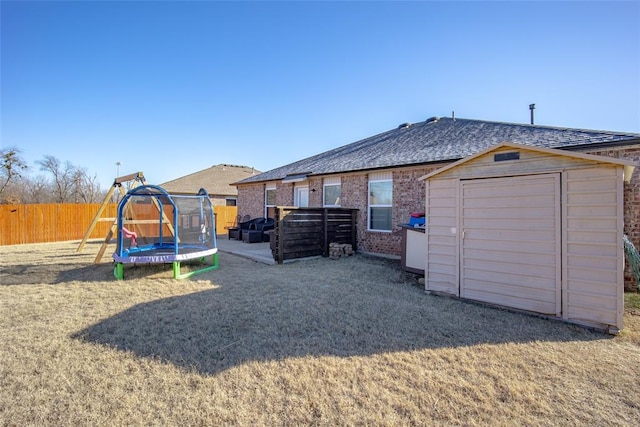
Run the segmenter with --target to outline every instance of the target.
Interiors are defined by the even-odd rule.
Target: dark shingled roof
[[[510,142],[539,147],[564,149],[596,147],[600,145],[613,146],[631,143],[640,143],[640,134],[565,128],[453,118],[432,118],[425,121],[409,125],[405,124],[388,131],[263,173],[240,181],[239,184],[278,180],[294,174],[321,175],[441,162],[458,160],[503,142]]]

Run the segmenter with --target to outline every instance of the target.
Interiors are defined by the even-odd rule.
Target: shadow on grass
[[[52,263],[46,264],[14,264],[0,269],[0,286],[49,284],[54,285],[73,281],[90,282],[102,282],[110,280],[113,276],[112,271],[114,266],[110,263],[92,264],[85,264],[81,266],[77,264],[65,264],[65,259],[61,259],[59,264]]]
[[[15,264],[1,269],[0,286],[23,285],[33,285],[48,284],[53,285],[66,283],[74,281],[85,282],[102,282],[114,279],[113,272],[113,263],[87,264],[65,264],[65,260],[69,257],[60,258],[60,264],[51,263],[47,264]]]
[[[90,263],[73,263],[65,264],[66,261],[77,255],[67,255],[60,259],[60,263],[36,264],[14,264],[0,269],[0,286],[25,285],[36,285],[47,284],[54,285],[75,282],[90,283],[116,281],[113,272],[115,264],[107,259],[98,264]],[[136,265],[132,264],[125,267],[126,278],[130,280],[137,279],[172,278],[172,264],[154,264],[142,263]],[[193,263],[183,262],[183,272],[189,270],[191,264],[197,267],[203,265],[193,261]]]
[[[104,255],[101,263],[95,265],[94,260],[97,254],[97,248],[90,248],[80,252],[76,251],[80,241],[71,241],[37,245],[18,245],[11,248],[11,256],[6,259],[4,265],[0,265],[0,286],[23,285],[60,284],[72,281],[87,282],[97,282],[113,279],[113,264],[111,260],[111,254],[108,250]],[[88,241],[87,245],[97,245],[102,242]]]
[[[607,339],[606,335],[558,322],[447,298],[425,294],[421,287],[410,283],[400,271],[391,271],[388,264],[361,259],[343,262],[324,259],[305,262],[305,267],[290,265],[242,270],[216,278],[215,289],[140,304],[77,333],[74,338],[168,362],[185,369],[211,375],[250,361],[271,361],[294,357],[317,356],[350,357],[424,349],[534,341],[566,341]]]

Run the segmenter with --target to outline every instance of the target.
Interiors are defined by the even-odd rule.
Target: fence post
[[[275,256],[277,264],[283,264],[283,246],[284,234],[282,216],[282,208],[277,206],[275,208],[275,229],[274,238],[276,239],[276,243],[275,248],[276,248],[276,252]]]
[[[322,225],[322,232],[323,232],[322,236],[323,240],[322,247],[323,252],[322,257],[329,257],[329,247],[328,224],[328,209],[326,208],[321,209]]]
[[[357,249],[357,214],[358,210],[356,209],[352,209],[351,212],[351,236],[352,246],[354,253]]]

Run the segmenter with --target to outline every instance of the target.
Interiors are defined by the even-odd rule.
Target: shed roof
[[[522,149],[543,153],[562,156],[577,159],[589,161],[602,164],[610,164],[624,166],[624,180],[629,181],[634,170],[637,165],[633,161],[622,159],[617,159],[609,157],[586,154],[585,153],[569,152],[562,150],[539,147],[535,147],[507,142],[503,142],[477,153],[438,169],[420,178],[422,180],[430,179],[445,172],[470,162],[477,158],[492,152],[501,150],[505,148]]]
[[[311,176],[424,164],[458,160],[506,141],[537,147],[571,149],[640,143],[640,134],[531,125],[444,117],[429,119],[423,122],[401,125],[397,128],[271,170],[245,179],[237,184],[243,184],[282,179],[293,174],[305,173]]]
[[[251,167],[225,164],[219,164],[211,167],[167,182],[160,185],[168,192],[174,194],[197,194],[200,188],[204,188],[208,192],[210,196],[237,196],[237,188],[231,184],[236,182],[261,173],[261,172]]]

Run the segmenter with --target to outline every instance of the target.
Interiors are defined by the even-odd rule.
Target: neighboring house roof
[[[204,188],[208,192],[210,196],[237,196],[237,188],[231,184],[244,179],[262,173],[250,167],[225,164],[219,164],[208,168],[159,185],[169,193],[178,194],[197,194],[200,188]]]
[[[600,145],[620,145],[640,142],[640,134],[565,128],[453,118],[437,118],[433,117],[423,122],[401,125],[397,128],[388,131],[245,179],[237,184],[276,180],[280,180],[292,175],[321,175],[441,162],[458,160],[503,142],[509,142],[538,147],[563,149],[596,147]]]

